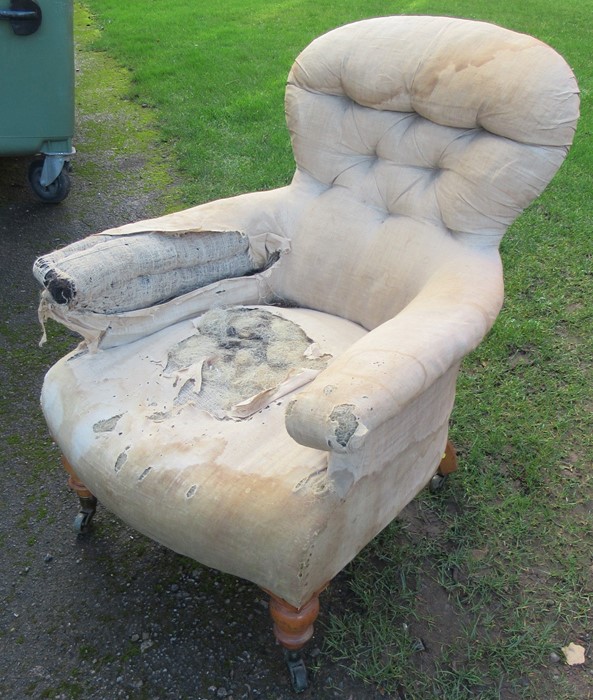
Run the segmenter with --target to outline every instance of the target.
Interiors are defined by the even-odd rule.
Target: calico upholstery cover
[[[118,227],[39,259],[34,272],[44,285],[39,317],[63,322],[84,336],[82,347],[49,370],[41,399],[51,432],[82,480],[105,504],[146,534],[204,563],[250,579],[298,606],[334,575],[429,482],[443,454],[459,363],[489,331],[503,301],[503,275],[497,246],[508,226],[547,185],[567,154],[578,118],[578,88],[569,66],[555,51],[536,39],[481,22],[450,18],[405,16],[367,20],[342,27],[317,39],[298,56],[288,78],[285,110],[297,165],[290,186],[217,201],[159,218]],[[274,386],[253,414],[217,416],[196,399],[175,404],[178,388],[167,373],[171,348],[195,331],[205,311],[238,306],[254,312],[287,316],[317,348],[327,345],[326,364],[295,368],[300,381],[279,399]],[[169,260],[164,286],[153,279],[160,255]],[[109,267],[109,284],[93,280],[93,270]],[[200,384],[206,357],[188,371]],[[196,270],[196,288],[188,288],[187,270]],[[127,263],[118,269],[118,247],[125,248]],[[237,334],[233,320],[225,332]]]

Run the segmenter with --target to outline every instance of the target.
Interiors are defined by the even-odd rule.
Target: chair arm
[[[492,325],[501,306],[503,293],[502,272],[497,251],[479,255],[483,258],[479,267],[472,269],[471,265],[453,272],[441,269],[410,304],[393,318],[368,333],[339,357],[288,405],[286,415],[287,430],[296,441],[309,447],[345,454],[359,451],[374,430],[394,417],[477,346]]]
[[[82,308],[97,313],[116,313],[145,308],[222,279],[252,274],[267,267],[279,253],[290,245],[281,232],[285,230],[284,219],[288,216],[292,199],[289,187],[266,192],[250,194],[213,202],[158,218],[141,221],[95,234],[40,258],[34,263],[33,274],[47,290],[53,303]]]

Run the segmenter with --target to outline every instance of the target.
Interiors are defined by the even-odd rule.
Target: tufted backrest
[[[578,89],[570,68],[554,50],[536,39],[485,23],[451,18],[402,16],[367,20],[339,28],[315,40],[298,57],[289,75],[286,97],[287,119],[297,166],[295,182],[318,192],[294,234],[294,254],[302,259],[291,263],[291,277],[306,285],[306,272],[299,267],[306,258],[325,279],[311,285],[311,270],[308,290],[284,288],[284,293],[303,303],[339,313],[370,327],[384,320],[384,313],[373,312],[364,300],[373,289],[398,300],[388,304],[390,313],[402,308],[440,259],[460,245],[475,248],[496,247],[510,223],[543,190],[561,164],[572,141],[578,115]],[[328,289],[336,303],[321,302]],[[401,260],[408,252],[412,262]]]

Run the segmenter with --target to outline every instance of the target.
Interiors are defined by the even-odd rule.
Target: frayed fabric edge
[[[178,322],[190,319],[212,308],[245,304],[264,304],[277,301],[268,281],[271,274],[271,267],[264,271],[253,276],[232,278],[216,282],[161,304],[133,311],[113,314],[102,314],[82,309],[70,309],[65,305],[60,305],[53,301],[47,290],[42,293],[38,314],[44,332],[43,343],[48,339],[45,333],[45,324],[48,319],[52,319],[82,336],[84,345],[90,352],[126,344],[159,331]]]

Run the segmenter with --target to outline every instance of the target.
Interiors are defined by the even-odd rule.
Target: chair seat
[[[61,360],[46,375],[41,402],[51,432],[81,479],[105,506],[141,532],[172,549],[205,564],[290,595],[295,586],[315,585],[325,572],[304,572],[316,538],[340,500],[326,476],[328,453],[297,444],[285,429],[285,409],[291,398],[327,364],[367,332],[358,325],[337,317],[306,309],[259,306],[214,310],[192,321],[185,321],[133,343],[95,353],[75,351]],[[310,575],[311,581],[295,580]]]

